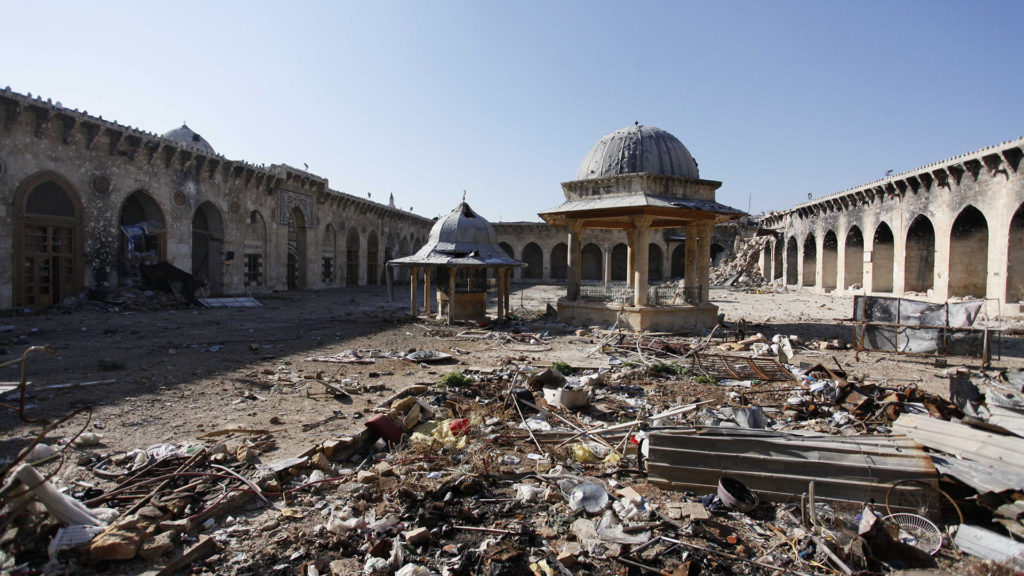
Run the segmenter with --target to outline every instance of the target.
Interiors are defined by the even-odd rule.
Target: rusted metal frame
[[[20,392],[19,399],[19,404],[15,406],[3,403],[0,403],[0,407],[6,408],[18,412],[19,419],[27,423],[46,423],[45,418],[30,419],[25,417],[25,404],[27,388],[27,360],[29,353],[37,351],[44,351],[52,355],[57,351],[48,346],[31,346],[24,352],[20,358],[0,364],[0,368],[17,363],[21,362],[21,377],[19,387]]]

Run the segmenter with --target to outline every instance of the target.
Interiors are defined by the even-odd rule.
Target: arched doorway
[[[124,285],[140,279],[139,265],[144,264],[150,265],[166,260],[166,232],[163,212],[153,197],[143,190],[138,190],[129,195],[121,204],[119,219],[120,233],[119,264],[119,281]]]
[[[1006,297],[1007,302],[1024,302],[1024,204],[1022,204],[1015,213],[1011,221],[1009,233],[1008,258]]]
[[[611,279],[614,281],[627,281],[628,253],[628,246],[624,243],[619,243],[614,246],[612,250],[611,265]]]
[[[259,287],[265,285],[265,276],[264,265],[266,258],[266,226],[262,215],[257,211],[252,211],[249,216],[249,220],[246,228],[243,246],[244,268],[243,284],[247,287]]]
[[[603,280],[603,254],[601,249],[595,243],[589,243],[582,248],[581,255],[581,280],[599,281]]]
[[[725,248],[717,243],[713,243],[710,248],[711,256],[711,266],[717,266],[724,259],[725,255]]]
[[[844,251],[844,288],[846,289],[863,284],[863,272],[864,246],[863,235],[859,227],[853,226],[847,233]]]
[[[803,255],[802,286],[815,286],[816,264],[817,257],[816,250],[816,240],[813,234],[808,234],[803,244]]]
[[[772,249],[770,244],[766,242],[763,247],[761,256],[762,260],[761,273],[763,279],[770,281],[771,279],[772,264],[771,260],[772,254]]]
[[[662,281],[664,276],[663,268],[664,256],[663,251],[659,245],[654,243],[650,243],[648,249],[648,282]]]
[[[307,243],[306,224],[304,215],[299,208],[295,206],[289,214],[288,225],[287,263],[287,290],[298,290],[306,287],[306,265]]]
[[[379,271],[378,256],[379,258],[379,241],[377,232],[374,230],[369,233],[367,240],[367,263],[366,267],[367,273],[367,285],[377,285],[380,279],[378,275]]]
[[[823,247],[822,262],[823,266],[822,275],[822,286],[823,290],[828,291],[834,290],[837,286],[838,282],[838,242],[836,234],[830,229],[826,234],[823,240]]]
[[[552,249],[550,257],[550,279],[564,280],[567,278],[568,256],[568,248],[566,243],[557,243]]]
[[[894,236],[889,226],[884,222],[878,225],[874,234],[872,254],[872,292],[893,292],[894,246]]]
[[[332,224],[328,223],[325,229],[323,240],[321,247],[321,280],[324,285],[333,285],[336,281],[336,233]]]
[[[685,240],[678,244],[672,251],[670,259],[670,277],[673,278],[681,279],[685,277]]]
[[[772,280],[781,279],[783,276],[784,252],[784,244],[781,238],[777,238],[773,241],[774,247],[774,255],[773,264],[774,268],[772,276]]]
[[[345,280],[347,286],[357,286],[359,283],[359,265],[360,237],[357,229],[354,227],[349,230],[346,240],[346,257],[345,272],[346,276]]]
[[[222,280],[223,258],[222,251],[224,232],[223,221],[219,210],[210,201],[202,203],[195,211],[192,221],[192,273],[195,278],[197,288],[205,286],[210,294],[219,294],[223,291]]]
[[[499,242],[499,246],[506,254],[510,258],[515,258],[513,249],[510,245],[505,242]]]
[[[26,180],[19,188],[15,199],[14,292],[13,297],[15,306],[49,307],[59,303],[65,298],[75,296],[84,286],[82,238],[78,198],[70,184],[56,174],[44,173]]]
[[[935,237],[933,225],[927,217],[919,215],[913,221],[908,230],[906,241],[904,272],[905,270],[904,291],[926,292],[933,287],[934,271]]]
[[[523,271],[523,277],[527,279],[541,279],[543,276],[543,254],[541,248],[535,242],[530,242],[523,248],[522,255],[522,259],[525,263],[527,267]]]
[[[949,273],[949,296],[972,296],[982,298],[986,296],[987,290],[988,226],[984,216],[976,207],[968,206],[960,212],[952,227],[950,242]]]
[[[786,251],[786,285],[794,285],[798,284],[798,246],[795,237],[790,237],[787,242]]]

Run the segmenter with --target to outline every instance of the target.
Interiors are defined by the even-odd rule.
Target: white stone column
[[[709,301],[710,291],[710,270],[711,248],[711,239],[714,225],[713,221],[708,223],[703,223],[696,227],[699,235],[699,248],[697,256],[698,262],[698,273],[700,290],[699,303],[703,304]]]
[[[639,307],[648,305],[648,277],[649,255],[649,220],[637,218],[634,224],[634,247],[635,260],[634,283],[634,305]]]
[[[604,263],[603,268],[603,280],[605,285],[612,283],[612,275],[611,271],[612,265],[612,247],[606,247],[603,248],[603,259]]]
[[[567,292],[567,299],[571,301],[578,300],[580,295],[581,271],[582,226],[577,222],[572,222],[569,226],[568,249]]]
[[[698,263],[698,229],[696,223],[691,223],[684,226],[686,239],[684,246],[684,289],[687,296],[696,293],[696,289],[699,284]]]

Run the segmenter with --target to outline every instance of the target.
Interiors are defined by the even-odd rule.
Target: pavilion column
[[[424,303],[425,313],[428,317],[431,313],[431,272],[432,268],[428,267],[424,267]]]
[[[710,271],[711,249],[711,237],[713,230],[714,223],[702,223],[697,227],[700,240],[699,244],[698,259],[698,270],[700,291],[699,302],[702,304],[708,302],[710,298]]]
[[[605,285],[609,285],[612,281],[612,275],[611,271],[612,265],[612,247],[606,247],[603,252],[604,261],[603,272],[603,281]]]
[[[647,248],[649,241],[649,222],[645,219],[634,226],[634,249],[635,259],[634,282],[634,305],[638,307],[646,306],[648,302],[648,280],[649,252]]]
[[[416,317],[418,312],[417,299],[417,283],[418,267],[411,267],[410,272],[410,291],[411,313],[411,317]]]
[[[504,293],[505,271],[503,268],[495,268],[496,282],[496,320],[500,321],[505,317],[504,308]]]
[[[690,223],[685,226],[685,231],[684,254],[685,258],[684,265],[684,289],[687,303],[691,303],[690,298],[697,293],[696,289],[699,285],[698,262],[698,226],[694,223]]]
[[[631,228],[626,230],[627,242],[626,283],[627,281],[627,286],[631,288],[635,286],[635,281],[634,276],[636,268],[634,258],[635,258],[634,235],[635,230]]]
[[[581,254],[582,226],[577,222],[570,223],[568,242],[568,267],[567,290],[567,299],[571,301],[578,300],[580,295],[581,277]]]
[[[455,295],[456,285],[456,268],[449,268],[448,312],[447,322],[450,326],[453,320],[453,315]]]

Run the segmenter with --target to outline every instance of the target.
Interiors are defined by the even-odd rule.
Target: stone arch
[[[720,244],[716,243],[712,243],[710,248],[711,258],[711,266],[717,266],[726,255],[726,249]]]
[[[1024,203],[1016,211],[1011,221],[1009,232],[1007,277],[1006,286],[1006,302],[1024,302]]]
[[[949,268],[949,297],[966,296],[985,297],[987,290],[988,226],[984,215],[975,207],[969,205],[962,210],[953,223],[950,239]]]
[[[822,263],[823,267],[822,274],[822,288],[827,291],[836,290],[838,283],[838,239],[833,230],[827,231],[823,240]]]
[[[301,209],[297,205],[288,213],[287,261],[286,280],[288,290],[298,290],[306,287],[307,237],[307,227],[305,217]]]
[[[846,238],[844,250],[844,288],[848,289],[856,285],[863,285],[864,243],[863,234],[858,226],[852,226],[848,232]]]
[[[782,238],[776,238],[773,243],[774,245],[774,255],[773,264],[774,268],[771,279],[774,280],[783,278],[784,252],[784,243]]]
[[[787,241],[786,246],[786,285],[794,285],[798,284],[798,245],[795,237],[791,236]]]
[[[127,196],[121,204],[118,221],[120,232],[118,272],[120,283],[128,283],[140,278],[139,265],[144,264],[150,265],[166,260],[166,227],[163,211],[155,199],[144,190],[140,189]]]
[[[568,248],[566,243],[560,242],[552,248],[550,256],[550,279],[556,279],[563,280],[567,278],[568,259]]]
[[[816,239],[813,233],[809,233],[805,238],[803,245],[803,254],[802,261],[803,265],[802,278],[802,286],[815,286],[815,281],[817,256],[816,249]]]
[[[499,246],[506,254],[510,258],[515,258],[514,252],[512,246],[505,242],[499,242]]]
[[[612,248],[611,263],[611,279],[614,281],[627,281],[628,257],[628,246],[624,243],[618,243]]]
[[[81,224],[82,210],[78,194],[68,181],[57,173],[47,171],[38,173],[24,180],[16,192],[14,208],[14,289],[13,300],[15,306],[49,307],[59,303],[65,298],[77,295],[84,286],[84,236]]]
[[[930,220],[925,215],[918,215],[912,222],[908,229],[905,248],[904,281],[904,291],[926,292],[933,287],[934,277],[935,237],[934,228]]]
[[[410,238],[407,236],[403,236],[400,241],[399,248],[399,257],[407,256],[413,254],[410,246]]]
[[[346,239],[345,282],[347,286],[358,286],[359,282],[359,256],[361,245],[360,236],[357,228],[353,226],[349,230]]]
[[[325,228],[323,239],[321,246],[321,282],[325,285],[331,285],[335,284],[337,277],[336,264],[337,260],[336,255],[336,232],[332,223],[328,223]]]
[[[543,253],[539,245],[534,242],[530,242],[522,249],[522,261],[527,265],[523,272],[523,277],[527,279],[543,279]]]
[[[264,268],[267,248],[266,244],[267,232],[265,221],[260,212],[255,210],[250,213],[244,236],[243,247],[243,284],[247,287],[257,287],[265,285],[266,279]]]
[[[220,294],[222,290],[224,224],[220,211],[212,202],[206,201],[199,205],[194,212],[192,220],[192,273],[195,278],[197,287],[201,287],[205,285],[211,294]]]
[[[894,255],[894,236],[890,227],[883,221],[876,228],[873,239],[872,256],[872,292],[893,292]]]
[[[594,243],[588,243],[581,249],[581,280],[587,280],[598,281],[603,280],[603,253],[600,247]]]
[[[649,243],[648,250],[648,281],[653,282],[662,281],[664,277],[663,265],[664,255],[662,248],[657,243]]]
[[[378,262],[379,254],[379,238],[376,230],[371,230],[367,237],[366,274],[366,281],[368,285],[375,285],[379,283],[379,266]]]
[[[673,250],[670,257],[670,278],[685,278],[685,240],[678,244]]]

